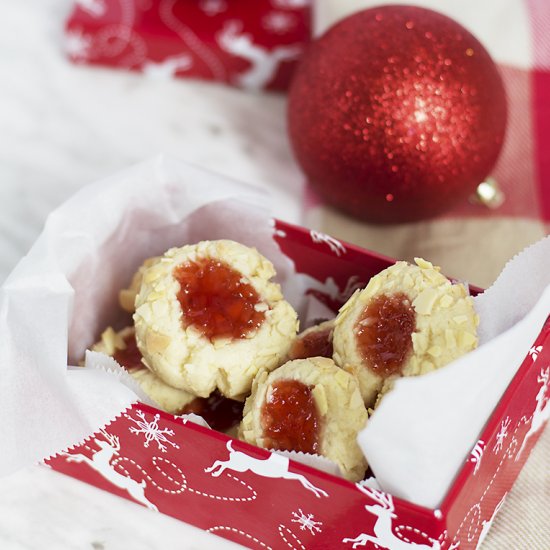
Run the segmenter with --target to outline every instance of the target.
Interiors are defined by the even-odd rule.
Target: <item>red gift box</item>
[[[141,71],[152,77],[193,77],[214,80],[253,90],[265,89],[282,90],[287,88],[297,61],[305,44],[310,40],[310,0],[148,0],[79,0],[66,24],[66,50],[71,60],[80,63],[90,63]]]
[[[182,419],[137,403],[83,443],[45,461],[52,468],[113,493],[252,548],[361,547],[369,543],[391,549],[474,549],[482,540],[542,430],[550,409],[550,322],[549,318],[489,420],[439,508],[435,510],[424,508],[377,490],[351,483]],[[351,292],[358,286],[363,286],[375,274],[392,264],[392,260],[321,234],[276,221],[275,237],[284,254],[295,262],[296,270],[322,282],[330,276],[338,286]],[[329,295],[314,290],[316,296],[334,309],[348,296]]]

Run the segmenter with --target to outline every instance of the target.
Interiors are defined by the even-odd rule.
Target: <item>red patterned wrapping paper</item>
[[[213,80],[252,90],[283,90],[287,88],[297,61],[305,44],[310,40],[310,0],[79,0],[67,22],[65,33],[67,55],[76,63],[91,63],[140,71],[153,78],[190,77]]]
[[[516,375],[485,427],[439,509],[432,510],[418,506],[377,490],[340,479],[144,405],[136,404],[87,440],[45,461],[52,468],[157,511],[187,522],[251,548],[364,547],[378,546],[395,549],[475,549],[484,537],[541,432],[550,412],[550,321],[548,319]],[[297,271],[322,282],[329,273],[338,288],[346,288],[345,297],[310,289],[330,307],[337,307],[355,287],[392,263],[391,259],[343,243],[326,235],[277,222],[275,234],[282,251],[296,262]]]

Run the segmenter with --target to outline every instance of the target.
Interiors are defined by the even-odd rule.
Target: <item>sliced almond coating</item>
[[[124,289],[119,292],[119,303],[122,309],[129,312],[133,312],[134,310],[135,299],[137,292],[131,289]]]
[[[411,335],[413,343],[413,348],[416,353],[423,353],[427,350],[428,344],[428,338],[425,334],[421,333],[414,333]]]
[[[442,349],[440,346],[436,345],[434,345],[427,350],[427,353],[433,357],[437,357],[436,358],[442,355]]]
[[[327,396],[323,385],[316,385],[312,391],[313,396],[315,400],[318,410],[319,414],[322,416],[326,415],[328,408]]]
[[[445,332],[445,341],[448,348],[455,348],[457,344],[455,335],[455,331],[451,329],[446,329]]]
[[[465,315],[457,315],[452,318],[453,322],[459,325],[466,323],[468,321],[468,317]]]
[[[428,261],[421,258],[415,257],[414,260],[417,265],[422,269],[434,269],[439,270],[439,268],[434,268],[433,264]]]
[[[461,346],[473,349],[477,343],[477,337],[469,332],[467,331],[461,331],[459,334],[459,338],[458,338],[461,345]]]
[[[365,403],[369,408],[377,399],[377,392],[386,392],[391,385],[384,383],[388,376],[414,376],[442,367],[469,351],[475,346],[475,336],[476,318],[472,300],[462,284],[453,284],[439,272],[439,268],[420,258],[415,258],[416,265],[398,262],[372,278],[368,285],[342,307],[337,317],[333,335],[334,359],[357,377]],[[384,327],[389,325],[385,319],[397,319],[403,328],[410,323],[404,314],[392,316],[391,308],[385,308],[372,328],[369,322],[376,305],[385,299],[388,304],[399,295],[406,295],[415,315],[415,326],[410,333],[411,351],[404,355],[402,366],[398,372],[381,372],[378,357],[364,352],[364,348],[382,343],[385,336]],[[390,358],[399,357],[396,351]],[[365,335],[363,341],[359,343],[359,338]],[[384,321],[379,330],[380,320]],[[462,335],[463,330],[470,335]]]
[[[283,299],[280,286],[269,280],[275,273],[273,265],[254,249],[230,240],[202,241],[171,249],[141,272],[141,282],[135,301],[134,320],[138,346],[145,359],[159,377],[172,386],[202,396],[207,396],[217,388],[225,397],[238,398],[249,392],[253,376],[262,368],[275,369],[284,358],[297,330],[297,316],[291,305]],[[238,294],[232,291],[239,286],[239,279],[248,286],[250,292],[243,293],[240,307]],[[212,275],[206,282],[201,275],[207,271]],[[225,273],[230,273],[231,285],[226,285]],[[196,369],[189,365],[199,365]]]
[[[415,309],[416,313],[422,315],[428,315],[431,313],[434,306],[438,298],[438,292],[432,288],[427,288],[416,297],[412,304]]]
[[[170,344],[170,338],[162,333],[156,332],[152,330],[148,330],[146,333],[146,341],[145,345],[151,354],[162,353]]]

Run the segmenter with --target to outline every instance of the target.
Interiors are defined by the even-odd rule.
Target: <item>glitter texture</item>
[[[289,128],[291,141],[297,158],[314,188],[332,205],[358,218],[379,223],[412,221],[437,215],[472,193],[493,167],[502,146],[506,124],[506,98],[501,78],[488,53],[468,31],[446,16],[421,8],[398,6],[388,6],[362,11],[343,20],[310,46],[296,74],[289,95]]]

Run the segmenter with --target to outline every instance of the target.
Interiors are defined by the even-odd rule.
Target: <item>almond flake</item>
[[[441,356],[442,352],[441,346],[435,345],[428,349],[428,354],[434,357],[438,357]]]
[[[433,269],[433,264],[421,258],[415,257],[414,260],[417,265],[422,269]]]
[[[163,271],[160,267],[153,267],[148,269],[144,272],[143,279],[144,282],[149,284],[153,282],[163,275]]]
[[[423,315],[429,315],[432,311],[434,305],[438,297],[437,293],[433,288],[428,288],[419,294],[415,299],[412,304],[416,312],[417,313]]]
[[[459,335],[459,341],[462,347],[466,348],[470,348],[475,347],[476,343],[477,345],[477,340],[476,336],[469,332],[465,331],[461,331]]]
[[[124,289],[119,292],[119,303],[122,308],[126,311],[130,311],[130,312],[134,310],[134,306],[136,294],[135,290],[129,289]]]
[[[316,403],[319,414],[323,416],[327,413],[328,409],[328,405],[327,398],[324,386],[321,384],[319,384],[314,387],[312,391],[312,395]]]
[[[160,333],[149,330],[146,333],[146,340],[145,344],[147,349],[151,354],[163,352],[170,344],[170,337]]]
[[[411,288],[414,286],[414,282],[412,277],[411,277],[409,273],[406,273],[403,278],[403,283],[407,288]]]
[[[455,332],[451,329],[446,329],[445,332],[445,338],[446,344],[448,348],[452,349],[456,347],[456,341]]]
[[[411,338],[412,338],[413,346],[414,351],[418,353],[424,353],[428,345],[428,341],[426,335],[421,333],[412,333]]]

